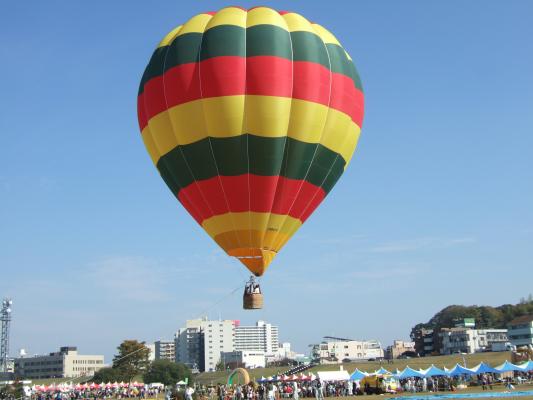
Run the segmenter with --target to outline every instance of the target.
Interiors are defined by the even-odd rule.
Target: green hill
[[[427,322],[417,324],[413,329],[413,331],[420,328],[429,329],[439,329],[445,327],[454,327],[456,319],[474,318],[478,329],[489,328],[507,328],[507,326],[514,318],[525,315],[533,314],[533,299],[531,295],[526,299],[522,299],[520,303],[514,305],[510,304],[503,305],[496,307],[471,305],[473,306],[452,305],[448,306],[437,313]]]

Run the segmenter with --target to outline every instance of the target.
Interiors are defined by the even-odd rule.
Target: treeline
[[[92,380],[97,383],[108,382],[130,382],[136,377],[142,377],[143,383],[152,383],[156,382],[168,385],[174,385],[179,381],[186,381],[191,382],[192,372],[186,365],[166,360],[161,360],[149,361],[149,351],[144,342],[139,342],[136,340],[124,340],[117,349],[118,351],[114,357],[112,367],[103,368],[96,372]]]
[[[471,306],[452,305],[448,306],[437,313],[427,322],[418,324],[411,330],[411,338],[419,329],[429,329],[438,330],[455,326],[456,321],[466,318],[475,318],[476,329],[491,328],[499,328],[504,329],[515,318],[525,315],[533,314],[533,297],[531,294],[526,298],[522,298],[518,304],[507,304],[496,307],[475,305]]]

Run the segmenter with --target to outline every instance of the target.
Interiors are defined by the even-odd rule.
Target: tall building
[[[178,330],[175,336],[175,356],[176,362],[183,362],[192,368],[201,371],[214,371],[221,358],[221,352],[233,352],[235,349],[235,328],[238,322],[233,320],[227,320],[211,321],[206,318],[200,319],[188,320],[185,327]]]
[[[154,343],[154,356],[157,361],[162,359],[169,360],[174,362],[176,358],[175,345],[175,341],[163,340],[159,340]]]
[[[15,359],[15,377],[23,379],[71,378],[86,376],[92,376],[95,372],[104,367],[104,355],[79,355],[76,347],[61,347],[59,351],[45,355],[29,357],[21,357]]]
[[[235,351],[246,351],[263,352],[267,356],[276,354],[278,352],[279,340],[279,332],[278,327],[260,320],[256,322],[256,326],[236,326],[235,331]]]
[[[522,346],[533,346],[533,314],[531,315],[527,315],[516,318],[509,323],[508,330],[508,336],[511,343],[517,347]]]

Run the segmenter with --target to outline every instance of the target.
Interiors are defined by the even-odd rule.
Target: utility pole
[[[2,302],[2,308],[0,312],[1,331],[0,342],[0,372],[8,373],[9,342],[9,332],[11,317],[12,307],[12,300],[8,298],[4,298]]]

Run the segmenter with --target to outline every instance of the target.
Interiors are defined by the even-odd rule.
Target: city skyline
[[[132,338],[151,342],[174,333],[183,321],[207,314],[211,318],[237,319],[249,325],[258,320],[271,321],[280,327],[280,338],[301,351],[324,335],[376,339],[387,345],[395,339],[408,339],[411,328],[450,304],[514,304],[531,292],[533,249],[533,158],[533,77],[532,2],[410,2],[334,1],[330,3],[269,1],[271,8],[293,10],[331,29],[351,55],[361,76],[366,98],[366,111],[360,142],[349,167],[332,192],[276,258],[260,282],[266,300],[263,311],[242,311],[241,287],[250,274],[239,262],[226,256],[182,208],[158,176],[142,143],[135,112],[139,80],[156,44],[171,29],[202,11],[219,9],[229,4],[219,0],[208,3],[163,1],[150,5],[140,1],[74,3],[55,1],[6,4],[0,16],[0,74],[5,77],[0,95],[2,144],[0,163],[0,296],[14,299],[10,355],[23,348],[32,353],[46,353],[70,343],[86,354],[105,354],[108,361],[122,340]],[[238,3],[246,8],[257,4],[249,0]]]

